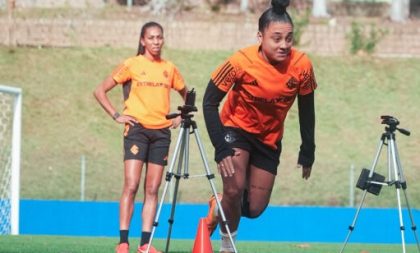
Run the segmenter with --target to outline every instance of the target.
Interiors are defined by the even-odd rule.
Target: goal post
[[[0,85],[0,181],[0,234],[6,234],[19,235],[19,220],[20,178],[21,135],[22,111],[22,89],[10,86]]]

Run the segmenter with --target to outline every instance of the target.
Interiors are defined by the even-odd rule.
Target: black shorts
[[[238,148],[243,149],[249,152],[249,163],[257,167],[267,171],[275,176],[277,173],[277,168],[279,164],[279,160],[282,148],[281,140],[277,142],[277,149],[275,150],[258,140],[255,135],[249,133],[242,130],[238,128],[229,127],[225,127],[226,132],[225,139],[229,144],[233,148]]]
[[[170,145],[171,137],[171,133],[169,128],[159,129],[149,129],[145,128],[140,124],[136,124],[133,126],[126,124],[124,134],[124,160],[131,160],[131,159],[144,161],[145,162],[149,162],[164,166],[167,165],[168,154]]]

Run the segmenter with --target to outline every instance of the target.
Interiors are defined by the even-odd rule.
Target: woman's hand
[[[177,116],[176,118],[172,119],[172,124],[171,128],[176,129],[180,124],[182,120],[181,116]]]
[[[302,178],[306,180],[309,179],[310,175],[311,175],[311,171],[312,167],[310,166],[306,167],[301,165],[302,164],[298,164],[297,168],[298,166],[298,168],[302,168]]]
[[[240,154],[240,152],[236,150],[233,156],[230,156],[230,155],[222,159],[217,165],[218,170],[221,175],[225,177],[231,177],[234,175],[235,171],[235,170],[233,162],[233,157],[235,156],[239,156]]]
[[[138,121],[134,118],[132,116],[124,115],[120,115],[114,120],[118,123],[123,124],[131,124],[129,125],[134,126],[134,124],[138,123]]]

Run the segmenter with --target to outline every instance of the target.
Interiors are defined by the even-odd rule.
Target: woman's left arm
[[[298,165],[302,167],[302,178],[307,179],[310,177],[312,166],[314,162],[315,158],[315,110],[314,95],[314,91],[306,95],[298,95],[298,106],[300,127],[300,131],[302,142],[300,149],[298,160]]]
[[[172,119],[172,124],[171,128],[175,129],[180,125],[182,120],[181,116],[179,116],[177,117]],[[186,98],[186,97],[188,90],[186,86],[184,88],[178,91],[178,92],[185,102]]]
[[[186,86],[184,88],[178,91],[178,92],[183,99],[185,101],[188,90]]]

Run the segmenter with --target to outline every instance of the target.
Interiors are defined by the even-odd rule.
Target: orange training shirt
[[[169,113],[170,107],[170,90],[172,88],[178,91],[182,90],[185,86],[183,79],[178,70],[172,62],[161,59],[160,61],[151,61],[142,55],[138,55],[127,59],[114,70],[112,76],[116,82],[122,84],[131,80],[131,87],[125,97],[125,108],[123,114],[132,116],[137,119],[145,128],[154,129],[160,129],[168,127],[173,123],[169,120],[164,117]]]
[[[274,149],[277,149],[276,143],[282,138],[284,130],[284,120],[297,95],[303,95],[310,94],[317,86],[311,62],[305,54],[293,48],[292,48],[290,57],[281,69],[277,69],[272,65],[265,61],[258,53],[259,48],[258,44],[250,47],[240,50],[229,58],[212,73],[211,78],[215,85],[222,91],[227,92],[231,89],[220,114],[223,125],[234,127],[238,127],[250,133],[255,134],[260,141]]]

